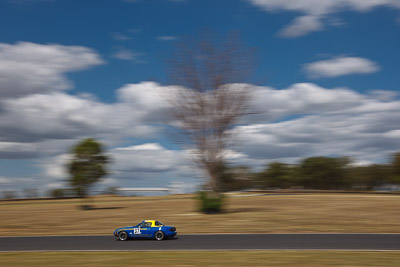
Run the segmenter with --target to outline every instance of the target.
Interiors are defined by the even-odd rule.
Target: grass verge
[[[326,266],[379,267],[398,267],[400,264],[400,252],[353,252],[333,251],[329,252],[313,251],[245,251],[234,252],[229,252],[44,252],[0,253],[0,266],[7,266],[90,266],[161,266],[265,266],[324,267]]]
[[[219,214],[205,215],[196,211],[198,203],[193,195],[187,195],[156,197],[94,197],[91,202],[97,209],[85,211],[78,208],[81,202],[77,199],[9,201],[0,202],[0,236],[41,235],[73,235],[112,234],[113,230],[119,227],[133,225],[144,219],[157,219],[167,224],[176,226],[179,234],[186,233],[295,233],[331,232],[346,233],[350,232],[389,233],[400,233],[400,214],[397,207],[400,202],[400,195],[342,194],[272,194],[266,195],[237,197],[229,196],[226,200],[227,205],[224,213]]]

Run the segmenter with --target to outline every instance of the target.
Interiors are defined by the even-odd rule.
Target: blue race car
[[[140,238],[153,238],[159,241],[164,239],[173,237],[177,235],[176,227],[171,226],[167,226],[160,222],[155,220],[145,220],[135,226],[131,226],[119,228],[114,231],[114,236],[119,238],[120,241],[125,241],[129,239]]]

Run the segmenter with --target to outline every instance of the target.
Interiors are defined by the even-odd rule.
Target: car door
[[[144,222],[141,226],[140,230],[142,238],[143,237],[151,237],[152,235],[152,228],[154,228],[150,226],[152,226],[152,223],[150,222]]]
[[[137,226],[133,228],[133,236],[136,237],[142,237],[143,235],[142,228],[144,223],[143,222],[137,225]]]
[[[155,224],[153,223],[152,227],[150,229],[149,233],[151,237],[154,237],[154,234],[161,229],[161,225],[158,225],[156,222]]]

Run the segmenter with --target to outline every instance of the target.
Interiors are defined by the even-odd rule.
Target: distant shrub
[[[222,212],[222,208],[224,200],[224,196],[222,194],[211,191],[200,191],[199,194],[198,198],[200,203],[200,211],[206,213],[210,214],[213,213],[218,213]]]

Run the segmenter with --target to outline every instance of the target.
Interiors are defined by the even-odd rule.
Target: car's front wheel
[[[165,234],[161,231],[157,231],[155,234],[155,239],[159,241],[163,240],[165,236]]]
[[[128,235],[127,232],[123,231],[122,231],[118,233],[119,240],[124,241],[126,241],[128,239]]]

